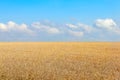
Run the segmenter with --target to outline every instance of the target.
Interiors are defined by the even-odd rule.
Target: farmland
[[[62,42],[10,42],[2,43],[1,41],[0,46],[0,80],[120,80],[120,43],[118,42],[111,43],[109,42]]]

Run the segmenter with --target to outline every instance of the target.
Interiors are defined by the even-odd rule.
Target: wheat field
[[[37,43],[31,42],[20,42],[2,43],[1,41],[0,46],[0,80],[120,80],[120,43],[118,42],[113,43],[99,42],[90,42],[92,43],[87,42],[81,43],[83,42],[35,42]]]

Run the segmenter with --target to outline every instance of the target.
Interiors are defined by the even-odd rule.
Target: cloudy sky
[[[120,0],[0,0],[0,41],[120,41]]]

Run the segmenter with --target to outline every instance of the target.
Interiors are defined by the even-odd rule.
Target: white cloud
[[[6,25],[2,23],[0,23],[0,31],[4,31],[4,32],[8,30]]]
[[[95,29],[94,28],[90,26],[79,22],[80,23],[74,24],[69,24],[71,23],[65,25],[70,28],[68,31],[69,34],[73,36],[80,37],[85,36],[83,35],[88,35],[88,33],[91,34],[89,33],[93,33],[91,32]]]
[[[112,38],[112,37],[116,37],[116,39],[119,34],[120,36],[120,26],[112,19],[97,19],[95,23],[95,25],[91,26],[83,23],[79,23],[81,22],[74,24],[71,23],[67,24],[58,24],[50,22],[36,22],[30,25],[32,26],[28,27],[28,25],[27,25],[23,23],[24,24],[19,24],[12,21],[6,22],[8,23],[0,23],[0,38],[1,36],[0,40],[1,39],[5,37],[3,36],[8,36],[6,37],[12,39],[11,36],[12,36],[14,40],[15,38],[18,39],[18,38],[21,39],[28,39],[28,37],[30,37],[29,40],[32,37],[28,35],[26,35],[26,33],[32,35],[30,34],[34,35],[34,33],[39,34],[33,37],[35,38],[32,39],[39,40],[41,36],[41,35],[45,35],[45,38],[44,39],[50,38],[54,38],[54,36],[52,37],[53,36],[48,37],[48,35],[61,34],[60,35],[59,39],[61,39],[61,37],[64,39],[71,38],[69,39],[74,39],[76,37],[79,39],[80,38],[84,40],[88,40],[91,39],[95,40],[103,39],[104,40],[107,39],[105,40]],[[101,35],[104,35],[104,37],[101,38]],[[17,35],[21,34],[20,35],[20,36]],[[69,37],[66,36],[70,35],[69,36]],[[40,35],[39,33],[40,31]],[[54,35],[56,36],[58,35]],[[3,37],[1,37],[2,35]],[[42,37],[41,39],[43,39]]]
[[[79,27],[73,24],[66,24],[66,26],[70,27],[68,28],[72,28],[75,29]]]
[[[46,30],[48,31],[46,32],[55,34],[57,33],[61,33],[60,32],[57,28],[50,28]]]
[[[117,26],[117,25],[114,20],[110,19],[97,19],[96,22],[96,26],[100,27],[101,28],[105,28],[110,30]]]
[[[94,29],[90,26],[82,23],[77,23],[79,24],[66,24],[66,26],[72,29],[76,29],[79,30],[77,29],[84,31],[85,33],[89,33]]]
[[[12,29],[16,28],[17,24],[14,22],[13,21],[9,21],[7,24],[8,28]]]
[[[9,31],[10,32],[15,31],[28,33],[32,34],[33,32],[34,31],[30,30],[26,24],[18,24],[12,21],[10,21],[6,24],[2,23],[0,23],[0,31],[8,32]]]
[[[97,27],[111,31],[112,31],[116,33],[120,34],[120,29],[116,23],[113,19],[97,19],[95,23]]]
[[[85,24],[79,23],[78,22],[78,26],[83,29],[85,30],[85,32],[89,33],[94,29],[90,26]]]
[[[29,27],[25,24],[21,24],[20,26],[19,24],[18,30],[32,34],[35,32],[30,29],[27,28]]]
[[[82,37],[84,34],[84,32],[79,31],[75,31],[69,30],[69,34],[70,34],[77,37]]]
[[[36,22],[32,24],[33,27],[42,31],[44,31],[51,34],[59,34],[61,31],[57,28],[50,25],[46,25],[39,22]]]

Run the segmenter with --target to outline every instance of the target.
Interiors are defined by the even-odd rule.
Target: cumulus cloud
[[[8,29],[5,24],[1,23],[0,24],[0,31],[7,31]]]
[[[32,24],[33,27],[42,31],[46,32],[50,34],[59,34],[61,31],[57,28],[50,25],[43,24],[39,22],[36,22]]]
[[[114,20],[110,19],[97,19],[96,22],[96,26],[101,28],[105,28],[110,30],[114,29],[117,25]]]
[[[60,33],[60,31],[56,28],[48,28],[47,31],[48,33],[57,34],[55,33]]]
[[[24,24],[19,24],[12,21],[10,21],[6,23],[0,23],[0,38],[1,36],[0,40],[3,39],[4,41],[5,37],[7,38],[14,39],[18,39],[18,38],[22,40],[23,39],[27,39],[32,37],[28,35],[29,33],[31,35],[35,34],[34,38],[32,39],[36,40],[39,40],[42,34],[43,37],[43,34],[45,38],[41,38],[41,40],[44,39],[42,40],[49,38],[57,40],[53,37],[54,36],[52,35],[57,36],[56,34],[59,34],[59,38],[60,40],[62,36],[62,39],[66,39],[67,35],[70,39],[76,38],[80,38],[79,37],[84,40],[88,40],[90,39],[97,40],[102,39],[100,40],[111,39],[109,38],[114,37],[120,35],[120,26],[112,19],[97,19],[94,24],[96,25],[88,25],[80,22],[75,24],[70,23],[66,24],[59,24],[46,21],[47,22],[35,22],[31,24],[28,26],[29,25],[22,23]],[[101,39],[101,35],[103,35],[103,36]],[[50,36],[51,34],[52,36]],[[26,34],[27,33],[27,36]],[[19,35],[21,36],[18,36]],[[68,36],[69,35],[71,36]]]
[[[120,29],[116,23],[113,19],[98,19],[95,21],[95,25],[99,28],[108,30],[116,33],[120,34]]]
[[[91,32],[95,29],[94,28],[86,24],[80,23],[80,22],[76,24],[69,24],[71,23],[65,25],[70,29],[68,29],[68,33],[73,36],[80,37],[86,36],[87,35],[91,33],[93,33]]]
[[[90,26],[85,24],[79,23],[78,22],[78,26],[83,29],[84,29],[85,32],[89,33],[94,29]]]
[[[84,31],[85,33],[89,33],[94,29],[90,26],[82,23],[78,23],[76,24],[66,24],[66,26],[72,29],[74,29],[79,30],[77,29]]]
[[[32,34],[33,32],[34,31],[30,30],[26,24],[18,24],[12,21],[10,21],[6,24],[2,23],[0,23],[0,31],[4,32],[8,32],[15,31],[28,33]]]
[[[78,28],[78,26],[73,24],[66,24],[66,26],[70,27],[68,28],[73,28],[74,29]]]
[[[69,33],[74,36],[78,37],[82,37],[84,34],[84,32],[78,31],[69,30]]]

